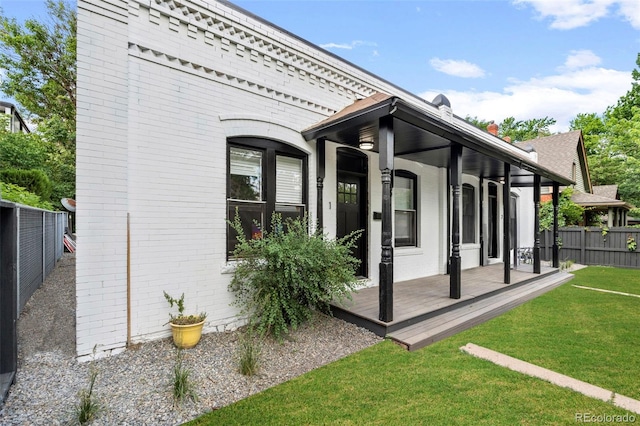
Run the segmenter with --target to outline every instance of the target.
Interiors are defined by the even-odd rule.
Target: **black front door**
[[[367,262],[367,214],[366,157],[355,157],[339,152],[338,159],[337,188],[337,237],[340,238],[354,231],[361,230],[363,231],[356,242],[356,246],[353,251],[353,255],[361,261],[356,273],[357,276],[365,277],[368,273]]]

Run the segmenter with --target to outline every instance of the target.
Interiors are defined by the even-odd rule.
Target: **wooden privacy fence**
[[[640,268],[640,247],[630,251],[628,242],[630,237],[637,245],[640,241],[640,228],[618,227],[608,229],[597,227],[567,227],[559,229],[559,236],[560,250],[559,255],[560,261],[572,260],[577,263],[587,265],[599,265],[636,268]],[[541,236],[541,256],[543,260],[551,260],[552,254],[553,235],[552,231],[542,231]]]

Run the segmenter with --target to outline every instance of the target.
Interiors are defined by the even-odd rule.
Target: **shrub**
[[[573,188],[567,188],[559,195],[558,210],[558,226],[561,227],[574,225],[578,225],[584,216],[584,208],[571,201],[571,196],[573,193]],[[540,230],[548,230],[552,228],[553,224],[553,203],[550,201],[542,204],[539,214],[540,218]]]
[[[16,185],[8,183],[0,182],[0,192],[3,199],[17,203],[48,210],[53,210],[52,204],[46,201],[42,201],[39,196],[26,190],[26,189]]]
[[[331,239],[319,233],[309,234],[308,218],[287,219],[283,224],[281,215],[274,213],[270,232],[262,232],[262,238],[246,239],[239,217],[238,212],[230,227],[238,233],[238,243],[233,254],[238,261],[233,279],[228,288],[237,296],[233,304],[241,308],[241,313],[248,316],[250,324],[261,334],[273,334],[278,338],[310,318],[313,310],[328,311],[330,301],[348,298],[356,283],[355,271],[359,261],[350,252],[361,232],[355,232],[340,239]]]
[[[13,184],[24,188],[28,191],[37,195],[42,199],[48,201],[51,195],[52,189],[52,184],[47,175],[43,171],[35,169],[26,170],[16,169],[6,169],[0,171],[0,180],[4,182]]]

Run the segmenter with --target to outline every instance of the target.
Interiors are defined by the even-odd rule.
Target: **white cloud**
[[[513,4],[518,5],[528,5],[535,9],[542,19],[551,18],[552,20],[550,27],[556,29],[566,30],[586,26],[613,13],[620,15],[635,28],[640,29],[640,2],[637,0],[513,0]]]
[[[322,44],[319,46],[325,49],[346,49],[350,50],[354,48],[352,44],[347,44],[329,43],[325,43],[327,44]]]
[[[432,67],[438,71],[442,72],[449,75],[466,78],[477,78],[485,76],[485,71],[477,65],[463,60],[432,58],[429,62]]]
[[[377,46],[377,43],[373,42],[359,40],[355,40],[348,43],[332,43],[334,42],[322,44],[319,46],[325,49],[344,49],[351,50],[357,47],[362,46]]]
[[[589,50],[573,50],[567,58],[564,64],[560,69],[573,70],[593,66],[599,65],[601,62],[601,58]]]
[[[636,0],[619,0],[619,12],[635,29],[640,29],[640,1]]]
[[[532,78],[526,81],[512,80],[501,92],[453,91],[440,91],[430,90],[419,95],[430,101],[439,93],[444,93],[451,102],[453,112],[460,117],[470,116],[485,120],[501,121],[505,118],[512,116],[519,120],[548,117],[556,119],[557,123],[551,127],[551,132],[563,132],[568,130],[570,121],[579,113],[603,113],[607,107],[615,104],[620,96],[624,95],[631,87],[632,78],[629,72],[591,66],[578,69],[567,70],[557,74],[539,78]]]

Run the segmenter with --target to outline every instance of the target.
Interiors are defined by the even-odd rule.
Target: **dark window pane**
[[[304,206],[300,206],[282,205],[276,204],[276,212],[281,214],[283,223],[286,222],[287,218],[295,219],[296,218],[303,218],[305,210]]]
[[[230,152],[229,198],[241,200],[262,201],[262,152],[260,151],[231,147]]]
[[[462,190],[462,243],[476,243],[476,238],[475,201],[475,188],[470,185],[464,184]]]
[[[394,203],[396,209],[402,209],[407,210],[414,209],[415,200],[414,199],[414,181],[413,179],[397,176],[396,175],[393,189]]]
[[[261,238],[264,221],[265,207],[265,203],[251,203],[233,202],[229,201],[228,214],[229,220],[233,221],[236,214],[236,208],[240,219],[244,233],[245,239]],[[234,229],[228,226],[228,245],[227,250],[230,255],[233,251],[237,243],[237,237],[238,235]]]
[[[395,246],[417,246],[416,235],[416,211],[401,211],[395,210]]]

